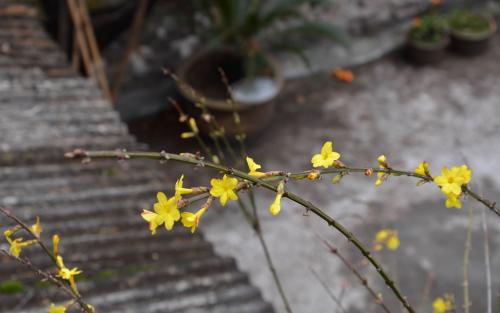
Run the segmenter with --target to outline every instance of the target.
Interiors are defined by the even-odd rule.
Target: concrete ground
[[[437,175],[442,167],[465,164],[464,157],[473,171],[472,186],[494,201],[499,199],[500,174],[500,118],[500,36],[497,35],[489,52],[477,58],[464,58],[450,54],[444,62],[434,67],[412,67],[396,55],[353,70],[356,78],[353,84],[347,85],[333,80],[325,74],[288,82],[286,89],[277,102],[277,111],[273,122],[262,135],[249,141],[249,153],[267,170],[284,170],[295,171],[309,169],[311,155],[319,150],[324,141],[333,140],[335,150],[341,152],[343,162],[353,166],[377,166],[376,157],[384,153],[393,167],[413,170],[421,160],[428,160],[433,174]],[[415,186],[416,180],[404,177],[392,177],[382,187],[374,188],[375,179],[351,174],[338,185],[331,185],[328,178],[314,182],[292,182],[286,187],[311,201],[352,229],[356,235],[369,246],[376,231],[384,226],[398,229],[401,239],[401,248],[396,252],[381,252],[376,255],[400,283],[403,291],[420,312],[431,312],[431,300],[448,292],[454,293],[460,310],[462,302],[462,267],[467,221],[467,208],[472,207],[474,213],[470,273],[470,287],[473,312],[485,311],[486,291],[481,215],[483,207],[473,201],[465,201],[463,210],[445,209],[443,194],[433,185]],[[266,210],[274,196],[263,189],[256,193],[264,221],[263,227],[280,275],[295,312],[337,312],[337,307],[310,270],[317,271],[348,312],[380,312],[373,300],[347,269],[318,240],[317,235],[329,240],[368,277],[370,282],[395,312],[401,311],[394,298],[373,270],[363,264],[360,254],[332,229],[294,203],[285,200],[279,217],[270,217]],[[284,310],[270,274],[266,267],[258,241],[236,207],[215,208],[202,221],[201,229],[219,252],[236,257],[240,265],[280,312]],[[499,306],[497,295],[500,284],[500,218],[489,212],[485,212],[488,226],[494,302]],[[163,126],[132,124],[130,129],[141,137],[146,129],[159,135],[174,122],[173,111],[163,114]],[[179,146],[170,136],[168,141],[150,142],[153,146],[185,151],[190,145]],[[195,176],[187,173],[187,183]]]
[[[251,142],[251,155],[268,170],[300,170],[310,168],[310,156],[320,149],[324,141],[333,140],[335,150],[341,152],[343,162],[353,166],[376,166],[376,157],[383,152],[394,167],[412,169],[422,160],[429,161],[433,175],[437,175],[442,167],[464,164],[464,156],[473,171],[473,186],[493,200],[499,200],[500,165],[498,158],[500,147],[500,40],[497,36],[492,50],[479,58],[467,59],[450,55],[446,61],[436,67],[422,68],[412,67],[395,56],[355,70],[356,80],[351,86],[333,81],[325,75],[290,82],[285,93],[278,102],[278,111],[273,122],[263,135]],[[327,177],[323,181],[290,183],[288,187],[354,229],[355,233],[369,245],[376,230],[383,227],[398,228],[401,238],[401,248],[395,253],[382,253],[378,256],[398,279],[412,303],[421,307],[420,312],[431,312],[430,300],[421,302],[429,277],[434,277],[428,297],[433,298],[448,292],[454,292],[458,302],[462,301],[462,266],[467,220],[467,207],[474,208],[474,233],[471,256],[471,286],[473,310],[479,312],[485,308],[485,286],[481,214],[482,207],[473,201],[467,201],[462,210],[444,208],[444,197],[434,185],[415,187],[415,180],[403,177],[393,177],[381,187],[374,188],[374,178],[352,175],[344,178],[339,185],[331,185]],[[355,312],[377,311],[368,294],[334,256],[329,254],[317,238],[316,234],[328,239],[357,264],[362,258],[348,243],[314,216],[308,214],[296,204],[284,201],[282,215],[272,218],[264,213],[264,229],[287,292],[296,312],[334,312],[335,304],[310,272],[311,268],[320,274],[336,295],[348,283],[343,302],[345,307]],[[203,223],[203,230],[220,252],[236,256],[241,265],[279,310],[283,310],[271,277],[265,266],[258,242],[250,229],[244,227],[244,221],[236,208],[223,208]],[[487,211],[494,295],[500,285],[500,218]],[[371,269],[363,270],[389,303],[394,299]],[[259,193],[259,206],[265,211],[273,197],[262,189]]]

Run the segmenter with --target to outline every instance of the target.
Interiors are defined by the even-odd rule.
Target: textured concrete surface
[[[325,75],[289,82],[286,91],[278,101],[278,111],[266,134],[252,140],[250,153],[267,170],[299,170],[309,168],[311,154],[319,150],[324,141],[333,139],[336,150],[341,152],[343,162],[354,166],[369,165],[376,166],[376,157],[383,152],[394,167],[413,169],[422,160],[430,161],[432,174],[438,174],[441,167],[464,164],[464,158],[473,170],[473,187],[483,192],[494,201],[499,199],[500,167],[498,160],[500,141],[500,38],[497,34],[492,51],[478,58],[467,59],[451,55],[441,64],[434,67],[413,68],[395,56],[353,70],[357,80],[350,86],[332,80]],[[431,312],[430,301],[425,299],[423,288],[433,276],[429,297],[433,298],[447,292],[454,292],[458,302],[462,304],[462,266],[467,218],[466,209],[471,206],[474,210],[473,238],[471,260],[471,287],[473,310],[479,312],[485,309],[485,289],[481,206],[472,201],[465,201],[463,210],[445,209],[442,192],[430,185],[415,187],[415,180],[393,177],[381,187],[374,188],[374,178],[350,175],[333,187],[327,177],[323,181],[290,183],[288,187],[312,201],[350,227],[369,246],[377,228],[392,227],[399,230],[402,242],[401,248],[395,253],[379,253],[378,257],[398,279],[411,302],[420,307],[422,312]],[[337,295],[342,285],[349,284],[342,303],[354,312],[376,311],[372,300],[349,273],[317,240],[316,233],[328,239],[359,266],[361,256],[332,230],[295,204],[285,201],[282,214],[274,219],[264,212],[264,228],[285,286],[296,312],[331,312],[334,304],[310,272],[310,267],[319,272]],[[235,255],[240,265],[251,274],[253,281],[264,290],[264,296],[283,312],[278,295],[264,263],[257,240],[235,208],[224,208],[209,216],[210,222],[204,221],[202,228],[220,252]],[[500,218],[486,211],[489,231],[494,296],[500,283]],[[364,269],[371,281],[395,310],[394,299],[372,270]],[[262,190],[259,194],[259,206],[266,211],[273,196]]]
[[[42,240],[48,243],[55,232],[61,236],[61,252],[68,266],[83,269],[79,289],[87,301],[95,306],[98,312],[157,312],[223,312],[270,313],[274,311],[271,305],[262,299],[260,291],[249,283],[248,276],[239,271],[233,259],[218,256],[210,243],[199,234],[192,235],[186,228],[179,227],[171,232],[161,231],[153,237],[140,214],[143,208],[150,208],[168,175],[158,170],[159,164],[148,162],[94,161],[87,165],[63,159],[64,153],[78,147],[86,149],[145,149],[144,145],[138,144],[96,86],[87,79],[73,72],[59,49],[43,30],[39,18],[30,9],[18,5],[16,1],[0,0],[0,135],[0,205],[6,207],[29,224],[39,215],[43,226]],[[55,286],[42,284],[33,272],[3,254],[0,257],[0,284],[13,280],[23,285],[23,290],[14,294],[0,291],[0,312],[45,313],[50,302],[64,304],[69,299]],[[22,256],[28,257],[37,267],[53,273],[56,267],[38,246],[24,249]],[[0,215],[0,234],[13,224],[8,218]],[[2,235],[0,249],[9,249]],[[71,307],[67,312],[75,312],[76,308]]]

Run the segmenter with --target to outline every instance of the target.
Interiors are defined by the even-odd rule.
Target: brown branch
[[[369,284],[367,278],[362,275],[342,254],[340,254],[339,250],[324,239],[319,238],[325,245],[331,253],[338,257],[341,261],[357,278],[360,282],[375,300],[375,303],[381,306],[381,307],[386,313],[390,313],[389,308],[385,304],[381,296],[378,295]]]
[[[57,259],[47,247],[40,239],[40,238],[33,233],[29,226],[22,221],[14,215],[8,210],[0,206],[0,212],[12,220],[18,225],[29,233],[30,235],[37,243],[49,257],[57,267]],[[90,309],[88,304],[84,302],[80,294],[76,293],[72,288],[68,288],[69,282],[66,286],[62,281],[54,278],[57,282],[56,284],[59,286],[64,286],[64,290],[69,291],[71,296],[79,305],[82,312],[91,313],[97,313]],[[36,273],[42,276],[46,274],[52,276],[34,266],[30,261],[24,258],[16,257],[10,254],[6,251],[2,249],[2,252],[22,263]]]

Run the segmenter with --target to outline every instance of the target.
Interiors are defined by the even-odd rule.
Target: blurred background
[[[412,170],[423,160],[429,161],[432,174],[438,175],[442,166],[468,164],[473,171],[472,187],[493,201],[498,199],[500,184],[498,154],[500,150],[500,38],[497,29],[500,1],[484,0],[143,0],[0,0],[0,203],[28,220],[40,215],[47,225],[44,234],[61,233],[69,261],[84,270],[82,293],[102,312],[286,312],[267,266],[256,235],[236,206],[214,207],[200,224],[200,234],[192,236],[182,229],[152,239],[138,212],[153,205],[157,190],[169,191],[182,172],[187,185],[207,185],[212,173],[177,165],[142,161],[94,161],[85,165],[63,159],[63,153],[75,148],[146,150],[196,153],[202,151],[193,138],[181,139],[180,134],[190,130],[179,118],[179,110],[197,119],[200,131],[213,151],[219,150],[200,103],[220,122],[232,144],[237,144],[233,111],[238,111],[246,137],[247,153],[267,170],[302,171],[310,168],[310,158],[329,139],[345,164],[356,166],[377,166],[376,157],[384,153],[393,167]],[[393,177],[376,189],[373,178],[350,175],[334,186],[327,179],[289,184],[288,189],[297,192],[352,229],[370,247],[377,229],[390,228],[398,230],[402,245],[396,252],[383,251],[376,253],[419,312],[432,312],[432,300],[446,293],[454,293],[458,312],[463,311],[463,263],[469,206],[473,211],[469,282],[473,312],[489,312],[500,307],[500,224],[495,215],[467,198],[461,210],[444,208],[444,197],[434,186],[415,187],[415,180]],[[257,190],[257,205],[261,210],[263,232],[294,312],[379,312],[381,308],[348,269],[323,244],[319,238],[327,239],[365,276],[394,313],[403,310],[381,280],[346,240],[297,205],[284,200],[281,216],[272,217],[266,212],[275,195]],[[0,312],[43,312],[48,299],[61,299],[56,290],[38,283],[23,269],[0,257]],[[37,250],[29,253],[47,267]],[[229,93],[237,104],[227,101]],[[0,218],[2,230],[7,221]]]

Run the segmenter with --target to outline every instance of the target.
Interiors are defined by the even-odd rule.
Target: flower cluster
[[[155,235],[158,227],[164,225],[167,230],[172,230],[175,223],[180,220],[183,225],[188,228],[194,233],[202,216],[208,208],[208,205],[195,213],[187,212],[183,212],[181,215],[180,209],[182,206],[182,195],[204,192],[208,189],[203,187],[191,188],[185,188],[183,185],[184,176],[183,175],[176,181],[175,188],[175,192],[173,196],[169,198],[162,192],[157,193],[157,201],[153,206],[154,212],[144,209],[141,214],[142,218],[148,222],[151,233]],[[211,204],[211,198],[206,202]]]
[[[20,257],[21,253],[23,249],[32,245],[36,244],[37,240],[32,240],[24,241],[23,237],[14,238],[12,236],[16,234],[21,228],[21,226],[17,225],[4,231],[4,236],[6,240],[10,247],[9,251],[12,256],[16,257]],[[39,217],[37,217],[35,224],[29,227],[31,233],[35,238],[39,238],[42,231],[42,227],[41,226]]]
[[[43,230],[41,225],[40,218],[36,216],[36,222],[32,225],[28,227],[21,223],[4,231],[4,235],[7,242],[10,246],[10,253],[13,257],[20,258],[23,249],[38,243],[44,247],[42,242],[40,241],[40,237]],[[68,282],[69,285],[75,296],[79,297],[79,293],[75,281],[75,277],[83,272],[76,267],[71,269],[65,267],[63,257],[59,253],[59,243],[60,239],[58,235],[54,233],[53,238],[53,251],[50,256],[54,260],[58,270],[57,277]],[[75,299],[74,299],[65,305],[56,305],[52,302],[48,308],[48,313],[65,313],[68,307],[75,303]],[[35,239],[24,241],[22,237],[13,238],[13,236],[23,228]],[[88,305],[89,312],[95,312],[92,306]]]
[[[434,182],[441,187],[442,192],[448,197],[445,204],[447,208],[461,208],[460,196],[461,196],[463,189],[470,181],[472,176],[472,171],[465,165],[458,167],[453,167],[449,170],[447,167],[443,167],[441,175],[434,178]]]
[[[385,247],[384,246],[388,249],[393,251],[397,250],[400,244],[400,242],[397,231],[392,229],[382,229],[376,233],[374,240],[374,244],[373,248],[375,251],[379,251],[383,249]]]

